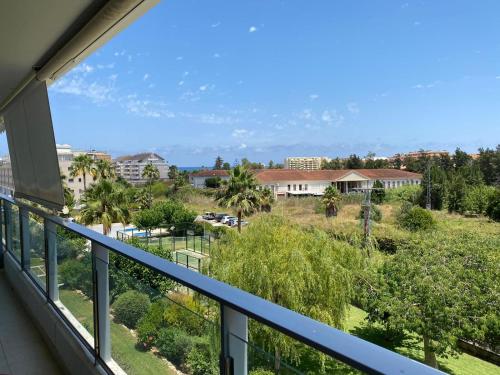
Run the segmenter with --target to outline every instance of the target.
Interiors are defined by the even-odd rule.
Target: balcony
[[[200,326],[209,327],[213,339],[212,348],[218,352],[216,365],[222,374],[246,374],[258,348],[249,340],[249,327],[256,324],[264,326],[338,361],[340,373],[355,369],[367,373],[390,374],[432,374],[440,372],[424,365],[245,292],[108,237],[5,196],[0,196],[2,212],[0,216],[5,278],[1,277],[0,293],[5,298],[18,299],[11,302],[5,299],[3,321],[16,321],[21,333],[30,333],[25,341],[30,343],[21,351],[5,351],[7,363],[15,363],[17,355],[26,355],[26,350],[36,350],[28,362],[38,363],[48,369],[42,373],[57,373],[56,365],[46,349],[51,351],[57,365],[68,373],[125,374],[130,366],[118,352],[123,343],[118,341],[116,334],[118,328],[111,314],[110,301],[116,293],[117,275],[125,271],[117,269],[115,260],[119,258],[130,267],[142,266],[164,281],[173,283],[179,293],[196,293],[206,306],[207,313],[200,319]],[[169,298],[165,291],[148,289],[144,281],[129,275],[126,289],[135,288],[155,295],[156,300]],[[278,367],[283,374],[300,374],[284,363]],[[76,276],[68,277],[68,264],[78,265]],[[136,366],[148,368],[148,356],[142,356]],[[46,344],[41,345],[41,340],[31,327],[32,324],[38,328]],[[19,313],[18,301],[22,302],[26,310],[26,315]],[[78,309],[76,298],[85,306],[86,313]],[[269,367],[276,369],[275,358],[269,358]],[[13,289],[12,294],[6,293],[8,283]],[[74,243],[80,244],[80,253],[75,248]]]

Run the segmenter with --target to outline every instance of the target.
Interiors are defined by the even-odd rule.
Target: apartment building
[[[75,150],[72,149],[71,145],[65,144],[56,144],[57,157],[61,176],[63,179],[65,184],[74,194],[76,201],[79,201],[84,191],[83,175],[81,174],[75,176],[71,176],[71,166],[75,157],[82,154],[87,154],[94,160],[102,159],[107,160],[111,160],[111,156],[105,152],[93,150],[89,151]],[[12,171],[10,157],[7,155],[0,160],[0,191],[5,194],[11,195],[15,189],[12,175]],[[93,181],[91,175],[86,176],[87,186]]]
[[[309,170],[320,170],[323,161],[328,161],[332,159],[325,157],[287,157],[284,162],[285,166],[285,169]]]
[[[160,176],[160,179],[168,179],[168,164],[164,158],[155,153],[142,153],[134,155],[128,155],[116,158],[114,162],[117,177],[121,177],[133,184],[141,184],[147,182],[142,176],[144,169],[148,164],[152,164],[158,168]]]

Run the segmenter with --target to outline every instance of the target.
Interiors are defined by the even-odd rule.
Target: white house
[[[202,188],[206,187],[206,180],[210,178],[219,178],[222,180],[228,180],[229,178],[227,170],[203,170],[198,172],[192,173],[189,176],[189,180],[191,185],[196,188]]]

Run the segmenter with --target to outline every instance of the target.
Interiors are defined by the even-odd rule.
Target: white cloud
[[[177,56],[176,59],[178,61],[182,61],[183,60],[183,56]]]
[[[152,83],[148,85],[148,89],[149,87],[150,89],[155,87],[155,85],[156,84]]]
[[[109,63],[107,64],[97,64],[97,68],[100,69],[113,69],[115,67],[115,63]]]
[[[83,63],[73,68],[72,72],[77,73],[82,73],[87,74],[92,72],[93,70],[94,72],[94,67],[86,63]]]
[[[309,99],[313,101],[319,98],[320,96],[317,94],[310,94],[309,97]]]
[[[344,120],[344,118],[342,115],[338,114],[336,110],[325,110],[322,112],[321,119],[322,121],[329,125],[333,125],[337,126],[342,124]]]
[[[239,147],[237,148],[242,149],[246,149],[247,147],[248,146],[244,143],[241,143]]]
[[[185,82],[182,80],[178,82],[179,87],[180,86],[184,85]]]
[[[358,114],[360,111],[358,106],[357,103],[353,102],[351,102],[347,104],[347,109],[350,113],[354,114]]]
[[[421,24],[421,22],[419,21],[414,21],[413,24],[415,26],[420,26]]]
[[[219,21],[213,24],[210,25],[212,26],[210,27],[215,28],[221,25],[221,22]]]
[[[143,80],[146,81],[150,76],[147,72],[145,75],[144,73]]]
[[[495,79],[500,80],[500,75],[498,76],[496,76]]]
[[[213,58],[220,58],[220,54],[218,53],[214,53],[213,56]]]
[[[257,31],[258,30],[257,27],[253,26],[251,26],[248,31],[249,33],[253,33]]]
[[[162,102],[155,102],[138,98],[137,94],[129,95],[127,101],[123,105],[127,112],[141,117],[160,118],[175,118],[176,116],[173,112],[165,108],[166,104]]]
[[[417,84],[411,87],[414,89],[420,89],[424,88],[424,85],[420,84]]]
[[[202,91],[206,91],[208,89],[208,85],[203,85],[199,87],[199,90]]]
[[[109,77],[110,80],[114,81],[118,78],[118,74],[111,74]]]
[[[251,136],[255,133],[252,131],[250,131],[246,129],[234,129],[232,133],[232,137],[237,138],[244,138],[250,136]]]
[[[123,56],[127,53],[125,52],[127,51],[123,50],[119,52],[118,51],[114,53],[114,56]]]
[[[112,95],[113,89],[111,85],[106,85],[96,82],[89,83],[82,77],[77,75],[72,77],[70,76],[60,79],[53,84],[50,89],[57,93],[66,94],[88,98],[95,103],[103,103],[107,101],[112,101],[114,100]]]

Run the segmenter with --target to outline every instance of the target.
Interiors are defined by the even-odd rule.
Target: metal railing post
[[[12,216],[12,207],[10,202],[4,201],[4,215],[5,221],[4,219],[5,225],[5,242],[6,250],[13,252],[12,251],[12,239],[13,235]]]
[[[3,269],[4,267],[4,240],[4,235],[3,237],[4,229],[4,221],[3,216],[4,215],[0,214],[0,268]],[[3,212],[3,208],[4,204],[3,200],[0,199],[0,212]]]
[[[109,302],[110,304],[109,293],[109,250],[99,244],[92,242],[92,252],[94,259],[94,287],[95,293],[94,297],[95,311],[94,321],[97,329],[96,335],[97,343],[96,347],[99,357],[105,362],[111,360],[111,346],[110,325]]]
[[[58,301],[59,299],[57,260],[57,228],[55,223],[49,220],[45,219],[44,222],[45,255],[46,259],[46,273],[47,277],[46,282],[47,288],[48,298],[53,301]]]
[[[19,207],[19,218],[20,232],[21,254],[21,265],[22,269],[28,272],[30,268],[30,242],[29,219],[29,213],[27,209],[23,207]]]
[[[222,366],[221,373],[228,375],[238,374],[239,375],[247,375],[248,371],[248,356],[247,352],[248,332],[248,317],[224,305],[221,305],[221,344]]]

